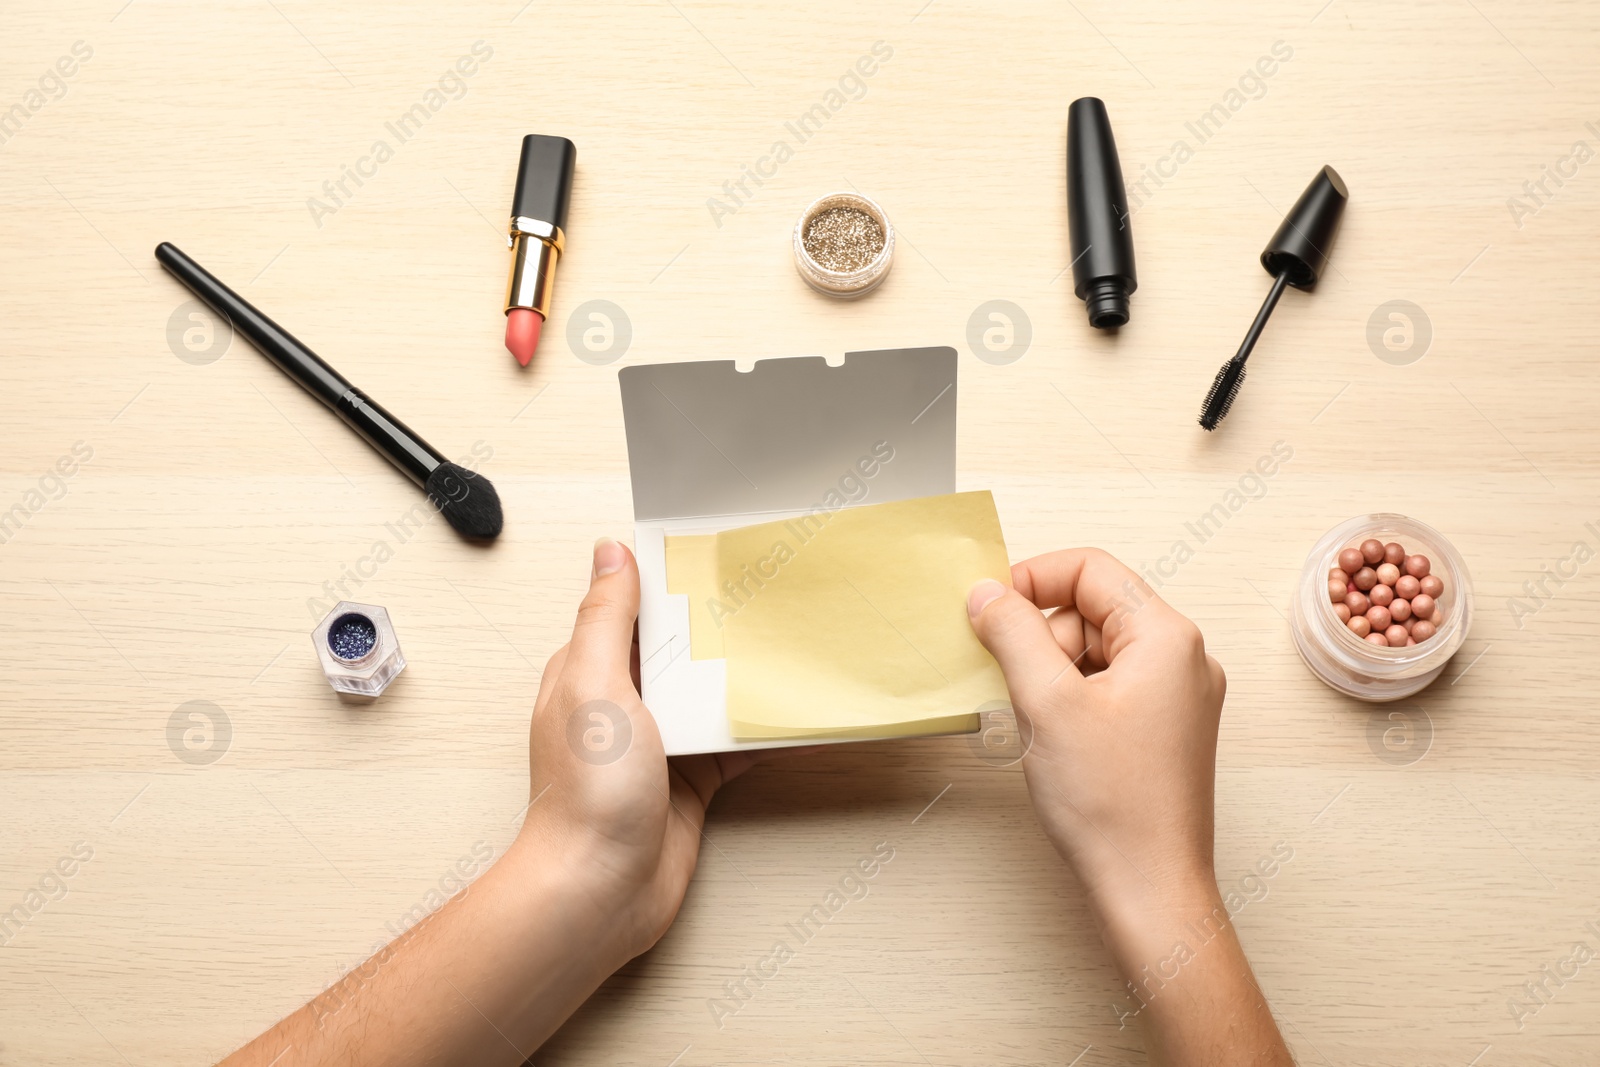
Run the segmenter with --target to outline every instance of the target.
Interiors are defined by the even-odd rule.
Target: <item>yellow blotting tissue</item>
[[[738,739],[878,737],[976,730],[979,707],[1007,696],[1000,668],[972,633],[964,602],[970,585],[985,577],[1010,585],[1008,557],[991,493],[968,492],[826,511],[711,534],[669,535],[665,540],[668,590],[689,597],[691,657],[726,660],[726,704],[731,733]]]

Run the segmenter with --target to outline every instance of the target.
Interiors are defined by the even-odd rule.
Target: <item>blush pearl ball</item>
[[[1438,601],[1445,589],[1443,578],[1432,573],[1431,559],[1421,553],[1409,553],[1402,543],[1370,537],[1339,550],[1327,574],[1328,595],[1337,617],[1356,637],[1381,647],[1401,647],[1419,645],[1438,635],[1445,615]]]

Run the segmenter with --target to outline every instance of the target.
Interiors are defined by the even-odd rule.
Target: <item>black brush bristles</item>
[[[464,536],[473,540],[488,541],[498,536],[503,526],[502,506],[495,488],[487,478],[453,463],[444,462],[427,477],[425,489],[429,498],[454,528]]]
[[[1206,397],[1198,420],[1201,427],[1212,432],[1227,415],[1240,390],[1245,372],[1245,362],[1249,357],[1289,280],[1289,272],[1283,271],[1276,275],[1274,282],[1236,354],[1218,373]]]
[[[1207,431],[1213,431],[1226,416],[1239,392],[1245,376],[1245,359],[1235,357],[1223,365],[1205,398],[1198,424]]]

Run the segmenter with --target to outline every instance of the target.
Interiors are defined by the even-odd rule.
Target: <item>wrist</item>
[[[563,938],[594,967],[597,980],[608,976],[642,951],[635,932],[633,895],[622,879],[612,876],[590,843],[582,840],[562,840],[529,831],[526,826],[490,872],[519,901],[519,908],[530,917],[530,923],[559,929]]]
[[[553,874],[560,882],[559,891],[603,933],[612,970],[653,947],[677,913],[687,887],[687,871],[682,879],[667,876],[658,857],[642,857],[639,849],[619,844],[616,840],[565,819],[528,819],[506,856],[513,864]]]
[[[1231,934],[1231,920],[1211,870],[1195,869],[1176,872],[1151,872],[1148,878],[1137,873],[1130,879],[1106,881],[1089,888],[1089,900],[1105,944],[1125,977],[1134,982],[1147,967],[1153,970],[1182,947],[1210,941],[1220,934]]]

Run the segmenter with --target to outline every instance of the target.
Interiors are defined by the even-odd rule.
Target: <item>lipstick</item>
[[[550,312],[556,265],[565,248],[565,229],[576,156],[575,144],[564,137],[528,134],[523,139],[507,240],[513,254],[505,304],[507,319],[505,345],[522,366],[527,366],[536,350],[542,327]]]

